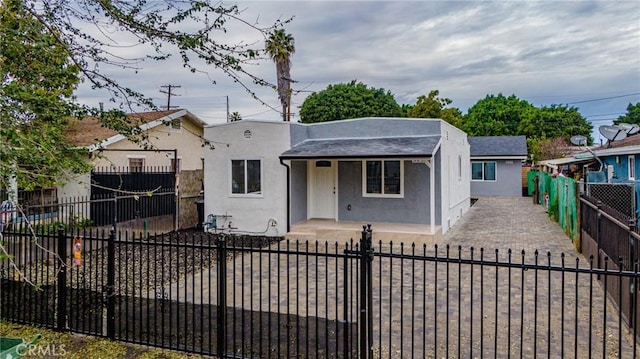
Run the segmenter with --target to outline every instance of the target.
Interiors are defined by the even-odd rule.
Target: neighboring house
[[[640,182],[640,135],[632,135],[622,140],[612,142],[565,158],[548,160],[540,162],[541,167],[549,172],[556,172],[565,174],[572,171],[581,174],[584,169],[588,168],[586,187],[581,186],[581,190],[586,192],[588,196],[601,201],[608,206],[627,216],[640,216]]]
[[[522,163],[527,160],[527,145],[525,136],[479,136],[468,138],[470,146],[471,158],[471,196],[522,196]]]
[[[584,165],[590,168],[590,174],[588,182],[608,182],[612,183],[629,182],[634,182],[640,180],[637,175],[640,170],[640,149],[640,135],[632,135],[620,141],[616,141],[600,146],[590,148],[590,151],[583,151],[567,157],[563,158],[540,161],[539,165],[548,172],[558,172],[565,173],[573,167],[580,166],[580,170]]]
[[[205,139],[226,144],[205,153],[205,213],[218,216],[218,227],[231,224],[238,232],[275,234],[282,235],[293,230],[291,225],[304,225],[307,221],[320,220],[323,225],[344,222],[397,224],[397,228],[421,225],[435,235],[445,233],[470,207],[469,145],[465,133],[443,121],[432,119],[364,118],[323,123],[307,124],[276,122],[241,121],[205,127]]]
[[[103,126],[98,118],[85,118],[81,120],[74,120],[65,134],[73,143],[80,147],[85,147],[89,151],[94,170],[118,173],[175,172],[175,177],[171,175],[170,182],[178,189],[180,214],[180,227],[191,227],[197,224],[196,206],[193,202],[202,197],[203,161],[204,144],[203,135],[204,122],[195,115],[184,109],[135,113],[129,115],[132,123],[138,125],[153,148],[148,150],[142,149],[140,144],[132,142],[118,132]],[[57,193],[60,200],[71,198],[90,197],[96,190],[92,184],[94,173],[85,173],[59,187]]]
[[[640,135],[632,135],[620,141],[614,141],[609,144],[598,147],[593,150],[595,154],[603,164],[603,168],[607,173],[607,179],[611,182],[635,182],[639,180],[640,170]]]

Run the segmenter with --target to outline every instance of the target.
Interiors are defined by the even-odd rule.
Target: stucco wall
[[[185,117],[182,117],[182,128],[179,130],[175,130],[165,125],[159,125],[148,131],[149,138],[149,142],[153,143],[158,149],[165,150],[170,150],[177,149],[177,155],[181,162],[181,170],[193,170],[202,169],[202,160],[204,149],[202,139],[198,136],[202,136],[203,132],[202,128]],[[125,149],[141,149],[140,145],[124,139],[108,146],[107,148],[118,151],[102,151],[93,161],[97,167],[108,167],[112,165],[118,167],[128,167],[128,156],[143,156],[145,159],[145,166],[157,166],[170,167],[173,156],[173,152],[161,151],[163,152],[149,151],[119,151]]]
[[[291,129],[291,144],[294,145],[307,139],[328,138],[359,138],[389,136],[389,137],[400,136],[436,135],[440,133],[441,120],[421,119],[372,118],[346,120],[304,125],[302,124],[292,124]]]
[[[253,234],[282,235],[286,234],[286,191],[287,187],[286,168],[280,164],[279,155],[289,148],[290,139],[289,132],[289,123],[281,122],[265,122],[243,120],[241,121],[205,127],[205,138],[222,144],[216,144],[213,150],[205,149],[205,219],[207,214],[229,215],[226,225],[230,221],[239,231]],[[235,196],[231,194],[230,171],[230,159],[262,159],[262,196]],[[267,226],[270,218],[278,223],[274,226]],[[250,131],[250,138],[245,137],[245,131]],[[217,223],[222,224],[223,220],[219,218]]]
[[[307,219],[307,161],[291,161],[291,176],[292,180],[291,185],[291,198],[294,199],[291,204],[291,223],[294,224]]]
[[[442,123],[441,160],[440,164],[436,163],[436,168],[440,166],[441,174],[440,178],[442,182],[441,199],[441,206],[442,216],[441,225],[443,234],[447,232],[449,228],[455,224],[470,207],[470,146],[468,142],[466,133],[458,129],[443,121]]]
[[[76,175],[72,178],[69,179],[61,185],[59,185],[57,190],[57,194],[59,201],[63,199],[67,199],[73,197],[77,198],[84,197],[88,198],[91,193],[90,179],[91,179],[90,173],[85,173]]]
[[[614,173],[614,177],[613,181],[623,181],[628,180],[628,159],[629,155],[615,155],[613,156],[601,156],[600,158],[604,165],[603,171],[607,171],[607,166],[613,166]],[[635,155],[635,170],[636,180],[640,178],[640,155]]]
[[[496,161],[496,181],[471,181],[471,196],[522,196],[522,166],[520,160],[504,160],[482,159],[478,159],[478,161]]]
[[[429,168],[424,164],[414,164],[409,161],[404,161],[404,198],[378,198],[362,196],[362,161],[339,161],[338,166],[338,219],[344,221],[362,221],[428,224],[430,219],[429,204]],[[347,208],[351,204],[351,211]]]

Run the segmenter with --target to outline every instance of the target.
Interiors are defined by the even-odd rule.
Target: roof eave
[[[525,160],[529,157],[526,155],[471,155],[470,158],[473,159],[502,159],[511,160],[509,159],[516,160]]]
[[[392,155],[386,154],[388,155],[281,155],[279,158],[283,160],[307,160],[330,159],[349,159],[353,160],[362,159],[385,159],[389,158],[398,159],[409,158],[407,159],[422,158],[430,158],[434,155],[430,154],[406,154]]]

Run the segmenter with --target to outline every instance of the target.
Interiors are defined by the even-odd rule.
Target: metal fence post
[[[58,295],[57,310],[57,330],[64,331],[67,329],[67,300],[66,283],[67,261],[67,248],[66,233],[61,227],[59,230],[58,228],[57,245],[57,254],[59,257],[59,262],[60,268],[57,275],[57,291]]]
[[[636,222],[633,218],[628,220],[629,234],[629,240],[630,256],[627,271],[635,271],[635,264],[637,260],[636,255],[636,240],[633,234],[636,229]],[[635,317],[634,298],[636,289],[633,280],[629,280],[630,288],[630,300],[629,311],[628,315],[630,327],[634,328],[635,324],[633,318]]]
[[[598,200],[596,204],[597,209],[596,220],[596,237],[595,239],[597,247],[597,252],[596,250],[597,258],[597,268],[601,268],[600,253],[600,242],[601,232],[602,210],[602,202]],[[598,277],[599,279],[599,274]]]
[[[226,260],[227,254],[226,243],[226,239],[224,234],[217,236],[217,322],[216,320],[217,328],[217,356],[222,359],[225,355],[226,349],[226,296],[227,298],[226,289]]]
[[[349,342],[349,328],[350,322],[349,309],[348,311],[350,301],[349,296],[348,266],[348,257],[349,249],[348,244],[344,251],[344,266],[343,271],[344,279],[343,277],[344,293],[343,309],[344,313],[344,327],[343,332],[344,348],[343,346],[344,354],[344,358],[350,358],[349,349],[350,351]]]
[[[113,194],[113,216],[114,214],[113,222],[113,226],[112,230],[115,231],[117,230],[118,216],[118,199],[117,194],[115,191]]]
[[[107,284],[105,289],[107,310],[107,332],[106,334],[109,339],[115,339],[115,242],[116,233],[115,230],[111,230],[108,238],[107,249]]]
[[[371,225],[369,224],[363,227],[360,247],[361,254],[360,263],[361,270],[360,287],[360,357],[366,359],[371,358],[373,353],[371,345],[372,333],[372,307],[371,309],[372,297],[371,263],[372,259],[372,236]]]

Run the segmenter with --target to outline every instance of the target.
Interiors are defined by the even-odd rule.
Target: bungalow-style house
[[[522,196],[522,163],[527,160],[528,151],[525,136],[476,136],[468,138],[470,146],[471,158],[471,196]]]
[[[195,115],[184,109],[147,112],[129,114],[131,121],[143,131],[152,149],[142,149],[140,144],[134,143],[116,131],[103,126],[98,118],[87,118],[73,121],[65,132],[66,136],[75,144],[88,150],[94,168],[93,172],[80,175],[73,180],[68,181],[58,188],[57,193],[60,202],[67,201],[71,198],[91,197],[96,191],[105,189],[97,186],[94,176],[99,172],[126,174],[141,174],[148,172],[173,172],[176,176],[170,175],[171,187],[175,187],[179,196],[180,219],[179,228],[192,227],[197,224],[197,208],[193,202],[202,196],[203,162],[204,143],[203,134],[204,122]],[[130,188],[120,188],[126,191]]]
[[[205,213],[215,216],[216,227],[249,234],[286,235],[295,239],[329,239],[338,240],[357,239],[362,224],[372,223],[378,239],[387,240],[422,241],[444,234],[470,207],[469,144],[465,133],[439,119],[361,118],[326,123],[308,124],[277,122],[241,121],[205,127],[205,138],[216,143],[227,143],[205,153]]]

